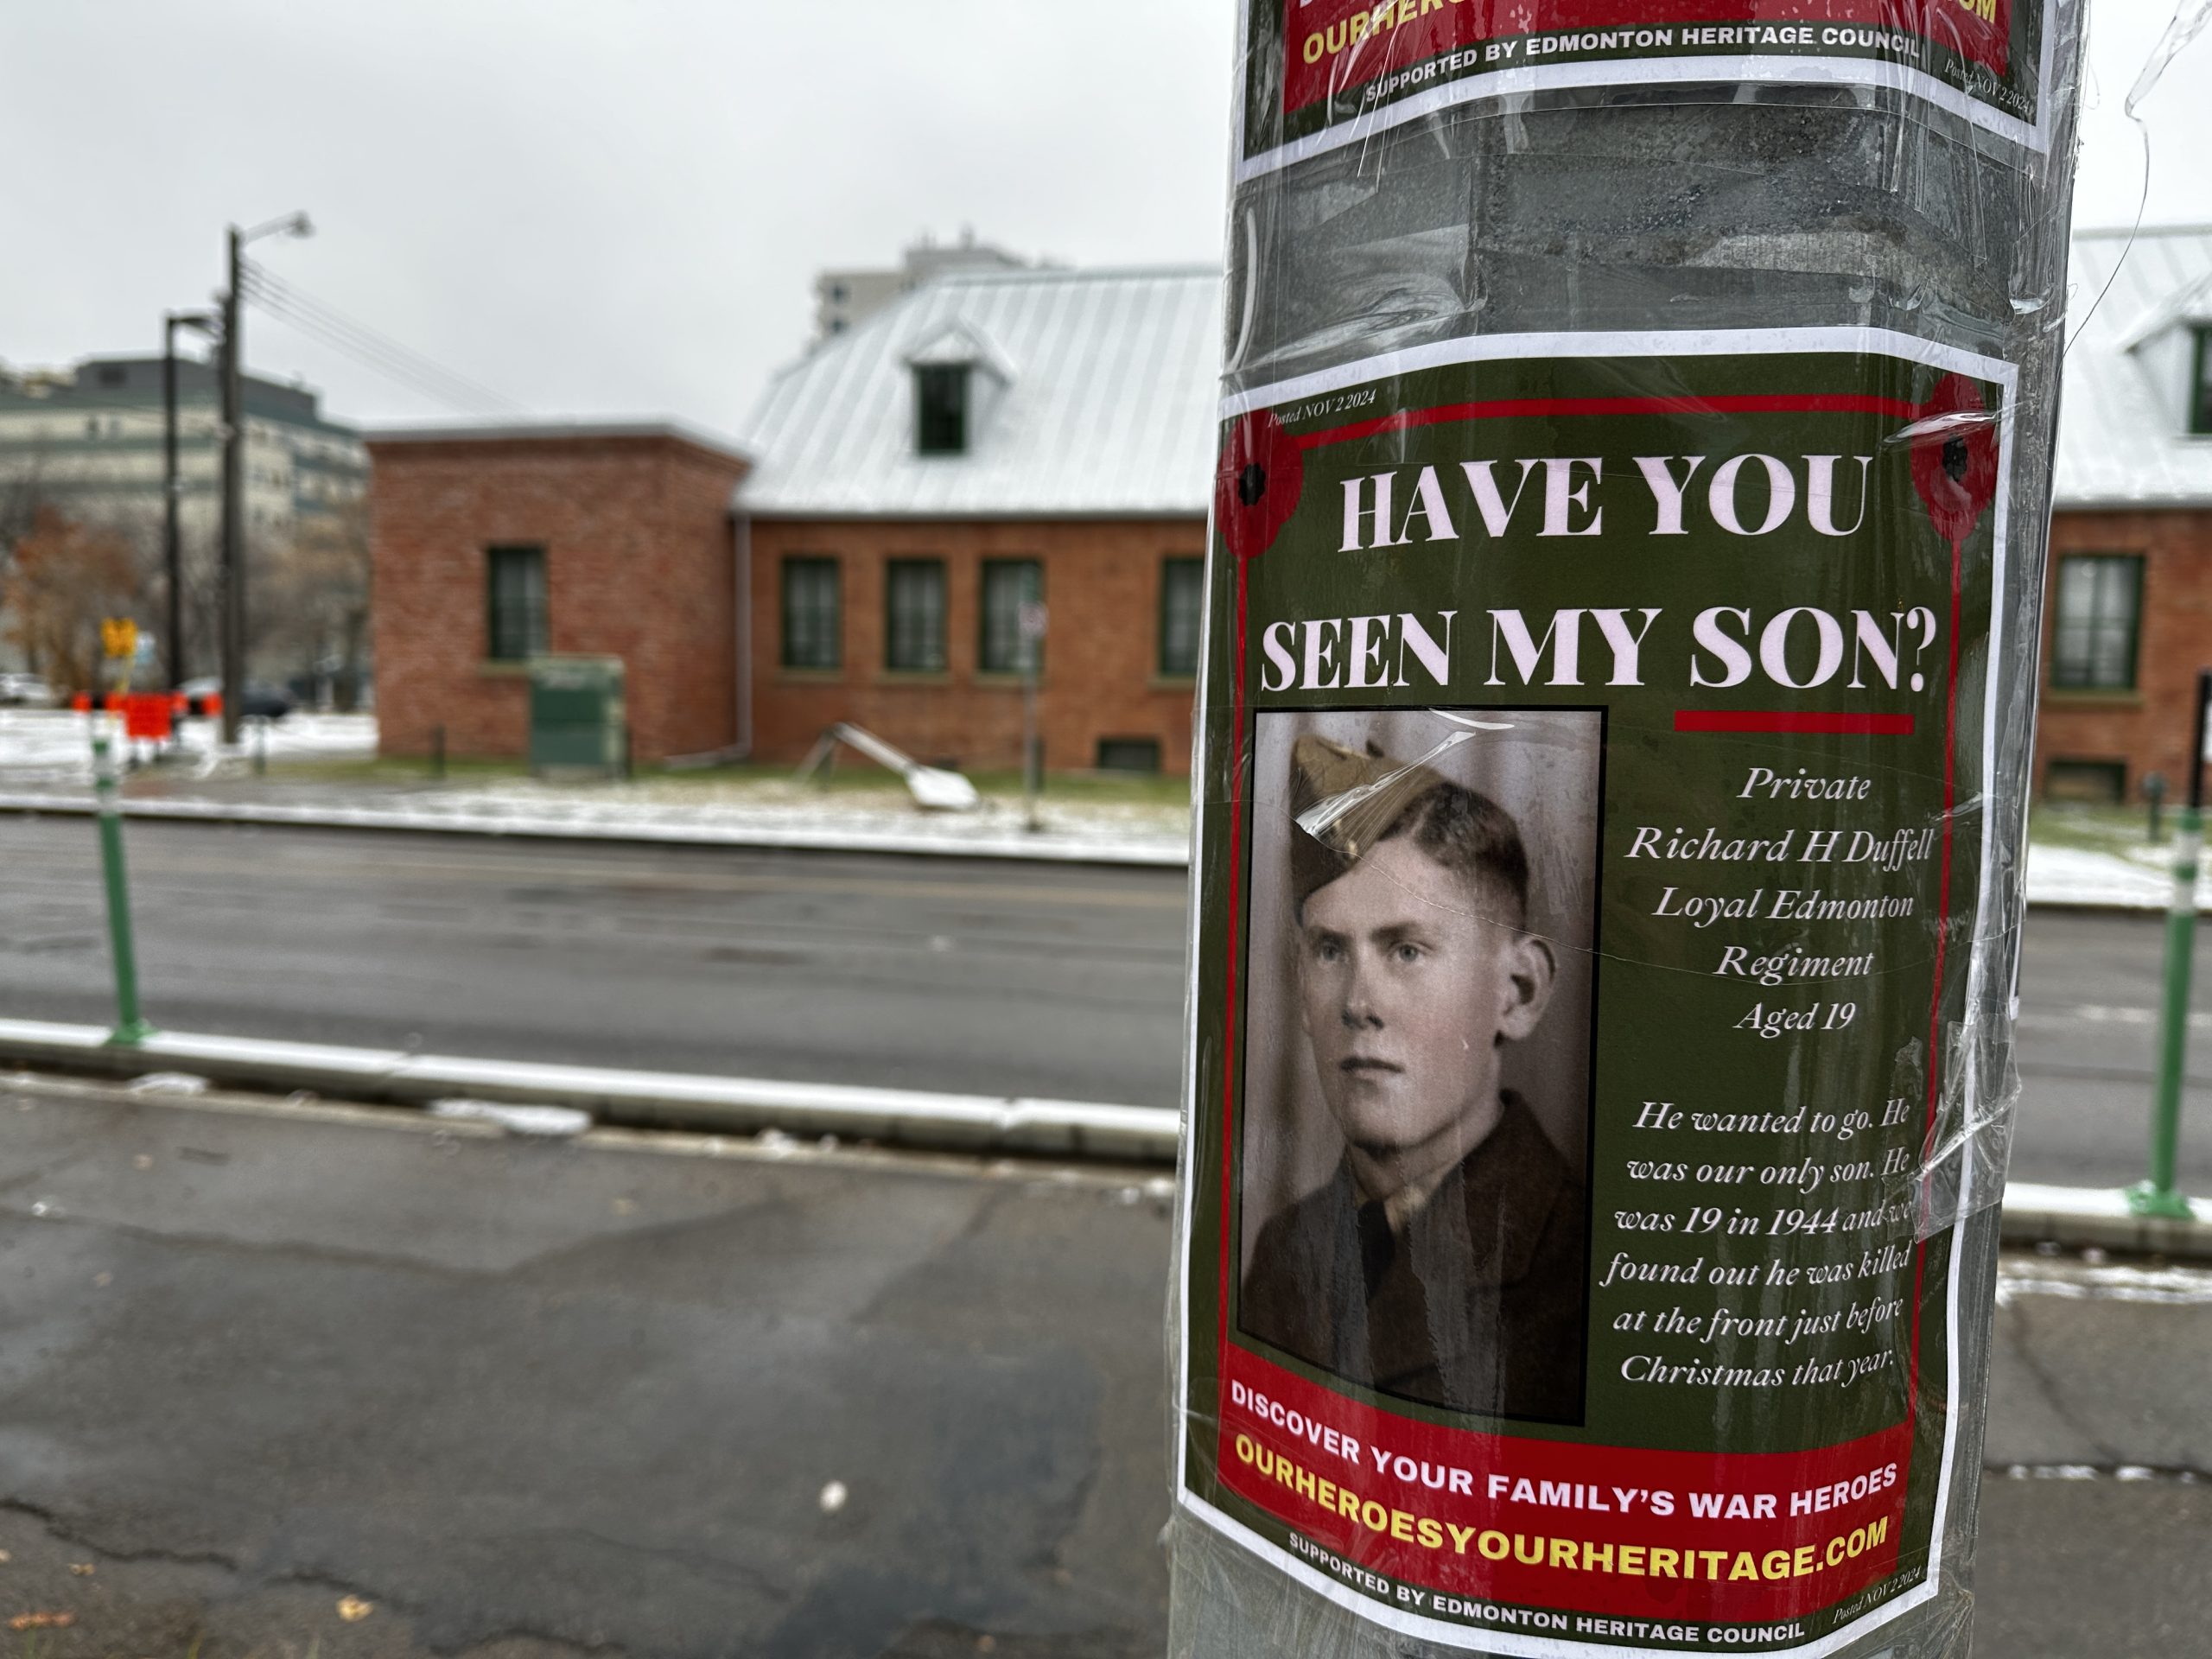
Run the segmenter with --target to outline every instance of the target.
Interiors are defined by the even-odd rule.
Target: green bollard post
[[[140,1017],[135,953],[130,912],[115,761],[105,720],[96,714],[92,741],[97,813],[117,995],[118,1020],[109,1041],[118,1044],[136,1044],[152,1033],[155,1028]]]
[[[2202,842],[2202,778],[2208,703],[2212,703],[2212,669],[2199,672],[2188,805],[2178,814],[2166,938],[2166,953],[2158,1065],[2152,1124],[2149,1179],[2130,1189],[2127,1195],[2132,1212],[2147,1217],[2190,1219],[2192,1207],[2177,1185],[2177,1155],[2191,991],[2198,865]]]

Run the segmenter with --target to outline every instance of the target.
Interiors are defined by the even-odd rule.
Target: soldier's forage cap
[[[1293,898],[1297,902],[1349,872],[1359,858],[1382,840],[1418,798],[1447,782],[1442,775],[1423,763],[1403,764],[1383,755],[1372,745],[1363,753],[1309,733],[1295,740],[1291,753],[1290,807],[1294,820],[1290,852]]]

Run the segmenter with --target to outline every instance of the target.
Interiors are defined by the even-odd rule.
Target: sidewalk
[[[13,1342],[0,1398],[12,1457],[0,1459],[0,1619],[47,1616],[17,1646],[22,1659],[320,1653],[321,1659],[700,1659],[892,1653],[906,1659],[1139,1659],[1163,1649],[1168,1421],[1160,1308],[1173,1261],[1171,1209],[1117,1176],[1039,1163],[999,1166],[600,1134],[550,1146],[412,1116],[308,1107],[251,1115],[116,1090],[0,1084],[17,1179],[0,1193]],[[2212,1274],[2009,1255],[2000,1268],[1977,1577],[1976,1651],[2012,1659],[2200,1653],[2212,1572],[2212,1425],[2200,1381],[2212,1365]]]

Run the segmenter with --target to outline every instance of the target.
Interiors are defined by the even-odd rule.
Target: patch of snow
[[[144,1074],[130,1081],[126,1086],[129,1092],[135,1094],[162,1094],[195,1096],[206,1093],[211,1086],[209,1080],[204,1077],[181,1072],[158,1071]]]
[[[373,715],[299,714],[276,722],[251,722],[238,750],[226,753],[220,747],[219,722],[189,719],[178,722],[176,748],[180,762],[195,779],[247,772],[257,750],[274,760],[367,757],[375,753],[377,737]],[[11,787],[38,784],[91,784],[91,738],[94,716],[67,709],[0,709],[0,779]],[[151,745],[129,746],[144,755]]]
[[[432,1101],[427,1109],[430,1116],[443,1119],[491,1122],[515,1135],[550,1137],[565,1137],[582,1135],[593,1126],[589,1112],[560,1106],[518,1104],[462,1098],[448,1098]]]

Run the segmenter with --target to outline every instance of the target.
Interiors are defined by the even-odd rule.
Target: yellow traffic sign
[[[101,623],[101,636],[105,655],[111,659],[127,660],[136,654],[139,628],[135,621],[128,618],[106,618]]]

